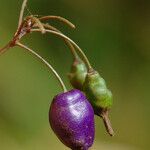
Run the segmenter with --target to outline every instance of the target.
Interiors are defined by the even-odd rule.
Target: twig
[[[78,58],[78,56],[74,47],[68,40],[64,39],[65,42],[71,51],[74,58],[76,61]],[[43,24],[44,27],[48,29],[56,31],[60,33],[62,33],[62,32],[53,26],[52,26],[48,24]]]
[[[23,19],[24,12],[27,2],[27,0],[24,0],[22,4],[21,11],[20,9],[20,14],[18,24],[18,26],[17,31],[19,29]]]
[[[0,49],[0,55],[7,51],[10,47],[10,43],[7,44],[7,45]]]
[[[65,23],[72,28],[75,28],[75,25],[68,20],[62,17],[58,16],[53,16],[49,15],[51,16],[45,16],[38,19],[42,21],[42,20],[55,19],[56,19]]]
[[[88,59],[80,47],[72,40],[68,37],[63,34],[52,30],[47,30],[47,29],[44,31],[51,33],[60,37],[67,40],[71,43],[73,44],[71,45],[75,45],[74,46],[80,53],[87,67],[88,71],[94,70],[93,69]],[[31,29],[31,32],[40,32],[40,29]]]
[[[46,32],[44,27],[40,20],[37,18],[32,16],[28,18],[30,18],[32,19],[32,20],[35,24],[36,25],[38,26],[41,31],[42,35],[43,34]]]

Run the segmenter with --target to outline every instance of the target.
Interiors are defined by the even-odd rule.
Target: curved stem
[[[31,49],[24,45],[19,42],[17,42],[16,45],[22,48],[23,48],[31,53],[35,56],[37,57],[35,58],[37,58],[42,62],[53,72],[55,76],[58,80],[59,81],[62,88],[64,92],[67,92],[67,90],[61,78],[52,66],[43,58],[38,54]]]
[[[10,47],[10,43],[7,44],[7,45],[0,49],[0,55],[7,51]]]
[[[48,24],[43,23],[40,21],[41,20],[35,17],[31,16],[32,17],[27,17],[31,19],[36,23],[33,27],[39,27],[39,28],[43,34],[44,32],[45,34],[45,28],[56,31],[60,33],[62,33],[62,32],[53,26],[52,26]],[[65,42],[69,48],[71,50],[72,54],[73,55],[75,60],[78,60],[79,58],[74,47],[68,40],[64,39]],[[59,17],[57,16],[50,16],[53,17]],[[70,23],[68,20],[69,23],[66,23],[70,25]]]
[[[78,60],[79,58],[79,56],[78,56],[74,47],[68,40],[64,39],[65,42],[71,51],[72,54],[75,60]],[[44,27],[48,29],[56,31],[60,33],[62,33],[62,32],[53,26],[52,26],[48,24],[43,24]]]
[[[23,18],[24,11],[27,3],[27,0],[24,0],[22,4],[22,7],[21,7],[19,19],[17,31],[19,29],[22,22]]]
[[[49,15],[51,16],[45,16],[37,19],[42,20],[55,19],[56,19],[65,23],[72,28],[75,28],[75,25],[68,20],[62,17],[58,16],[53,16]]]
[[[46,33],[45,32],[45,29],[43,25],[39,19],[35,17],[31,16],[28,16],[30,17],[26,17],[32,20],[37,27],[39,27],[39,29],[40,29],[42,34]]]
[[[88,59],[80,47],[72,40],[68,37],[61,33],[55,32],[57,31],[49,30],[46,29],[45,31],[56,35],[63,38],[64,39],[68,40],[69,42],[73,44],[76,49],[78,50],[82,57],[84,62],[85,62],[85,63],[87,67],[89,73],[92,69],[93,71],[93,69]],[[38,29],[31,29],[31,32],[40,32],[40,30]]]

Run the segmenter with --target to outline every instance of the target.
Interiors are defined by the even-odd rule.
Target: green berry
[[[75,88],[81,90],[83,90],[83,83],[84,83],[87,72],[87,69],[83,61],[78,58],[79,59],[75,59],[71,67],[70,73],[68,75],[71,85]]]
[[[97,71],[93,70],[88,73],[87,74],[83,87],[85,93],[88,99],[92,105],[94,109],[95,114],[99,116],[103,119],[106,129],[111,136],[114,134],[108,116],[108,112],[112,105],[112,95],[111,91],[107,88],[105,81],[99,74]]]
[[[84,85],[84,90],[86,94],[89,99],[89,100],[93,106],[96,114],[99,115],[100,115],[102,109],[110,109],[112,105],[112,96],[111,91],[107,89],[105,81],[99,74],[98,72],[94,71],[95,72],[88,73],[85,80]]]

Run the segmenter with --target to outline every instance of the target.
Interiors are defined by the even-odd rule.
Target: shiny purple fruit
[[[95,130],[94,123],[94,113],[93,109],[91,105],[86,98],[84,94],[80,91],[76,89],[60,94],[56,96],[55,96],[51,105],[49,113],[49,120],[51,127],[55,133],[62,143],[73,150],[88,150],[88,148],[92,146],[94,139]]]

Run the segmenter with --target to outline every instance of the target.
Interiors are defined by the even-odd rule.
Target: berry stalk
[[[28,47],[24,45],[19,42],[17,42],[16,45],[22,48],[23,48],[32,54],[37,58],[43,63],[52,71],[59,82],[64,92],[67,92],[66,86],[65,85],[61,78],[55,70],[47,61],[34,51]]]
[[[82,57],[84,62],[85,62],[86,66],[87,66],[88,72],[92,72],[90,71],[93,70],[93,69],[88,59],[85,54],[82,50],[75,42],[65,35],[61,33],[51,30],[45,29],[46,32],[51,33],[60,37],[67,40],[71,43],[73,43],[71,44],[75,46],[74,47],[78,50]],[[31,32],[41,32],[41,30],[39,29],[31,29]]]

